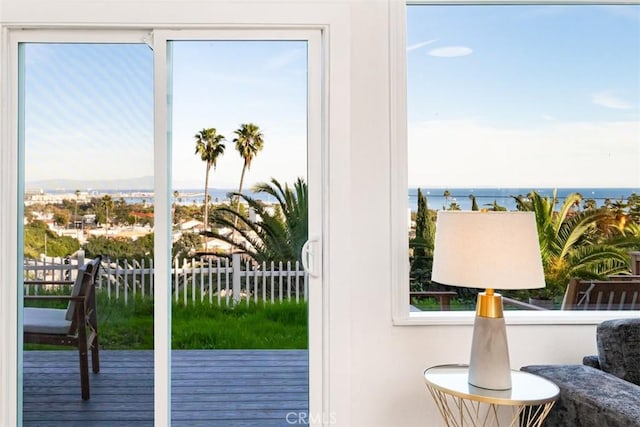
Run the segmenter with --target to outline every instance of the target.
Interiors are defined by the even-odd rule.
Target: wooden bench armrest
[[[545,311],[549,309],[535,305],[523,302],[518,300],[503,296],[502,298],[503,300],[503,304],[506,305],[510,305],[527,310]]]
[[[24,296],[24,300],[28,300],[33,301],[37,300],[44,301],[78,301],[82,302],[85,298],[85,296],[53,295],[30,295],[28,296]]]
[[[65,280],[54,281],[36,280],[35,280],[26,280],[22,283],[25,285],[72,285],[76,282],[73,281]]]

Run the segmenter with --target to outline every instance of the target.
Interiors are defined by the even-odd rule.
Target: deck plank
[[[218,425],[232,427],[261,426],[288,426],[286,417],[308,412],[308,356],[305,350],[173,350],[172,355],[172,426],[205,426]],[[23,359],[23,425],[52,427],[82,425],[101,426],[129,426],[144,427],[153,425],[153,351],[100,351],[101,372],[97,374],[90,373],[91,397],[90,401],[81,401],[77,351],[25,351]]]

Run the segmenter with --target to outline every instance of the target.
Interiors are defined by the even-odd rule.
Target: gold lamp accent
[[[534,212],[439,211],[437,216],[432,275],[432,280],[446,285],[487,289],[478,294],[469,368],[469,383],[477,387],[496,390],[511,389],[511,374],[505,324],[503,313],[502,296],[494,289],[526,289],[541,288],[545,286],[539,243]]]
[[[479,293],[477,297],[477,302],[476,313],[478,316],[492,318],[499,318],[503,317],[503,311],[502,298],[500,294],[495,294],[493,289],[489,288],[484,292]]]

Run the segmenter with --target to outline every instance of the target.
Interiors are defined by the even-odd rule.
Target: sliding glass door
[[[246,387],[265,386],[263,393],[238,404],[238,421],[255,419],[277,423],[309,420],[310,411],[321,412],[322,378],[322,292],[323,180],[321,34],[319,30],[156,31],[152,34],[135,31],[55,32],[34,30],[14,34],[18,149],[18,297],[19,336],[24,339],[18,362],[21,385],[18,400],[23,424],[71,425],[80,417],[95,424],[168,425],[173,417],[176,424],[190,425],[203,411],[179,396],[212,390],[206,378],[186,378],[200,366],[178,356],[174,351],[204,351],[224,350],[222,361],[213,368],[219,392],[229,396],[239,378],[255,375]],[[47,347],[27,336],[33,308],[67,311],[68,301],[41,301],[40,296],[69,297],[80,267],[99,255],[102,259],[94,282],[97,307],[86,314],[97,317],[98,340],[89,342],[88,395],[81,394],[82,346],[68,339],[67,346]],[[248,360],[229,376],[219,375],[223,365],[247,350]],[[201,402],[215,421],[225,419],[223,403]],[[232,341],[239,335],[253,335],[249,344],[220,344],[219,337],[226,334]],[[240,325],[236,315],[242,310],[260,312],[258,320]],[[225,326],[207,324],[215,309],[229,317]],[[207,150],[212,140],[226,145],[213,162]],[[99,364],[92,364],[91,344],[99,348]],[[274,384],[287,399],[272,399]],[[262,371],[263,355],[276,371]],[[274,407],[259,406],[269,399],[278,401]],[[77,327],[74,311],[69,326]],[[181,395],[180,387],[193,390]]]
[[[145,43],[82,43],[71,41],[50,42],[34,41],[19,44],[20,128],[23,152],[22,167],[22,283],[18,284],[24,294],[22,371],[23,425],[71,425],[90,406],[96,415],[86,418],[104,423],[153,422],[153,278],[154,243],[153,150],[153,53]],[[93,283],[95,306],[77,300],[74,310],[67,297],[84,293],[74,283],[81,277],[78,269],[97,257],[101,257]],[[79,305],[85,306],[80,317]]]
[[[307,119],[307,41],[179,40],[169,42],[171,79],[170,84],[172,199],[172,354],[172,425],[189,425],[194,422],[216,425],[284,425],[287,419],[306,419],[308,412],[308,349],[307,330],[308,276],[302,266],[302,248],[308,238]]]

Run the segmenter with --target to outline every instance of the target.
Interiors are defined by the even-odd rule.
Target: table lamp
[[[469,383],[474,386],[494,390],[506,390],[511,388],[511,372],[501,294],[494,293],[494,289],[524,289],[543,288],[545,283],[534,212],[439,211],[437,215],[432,276],[433,282],[462,287],[483,288],[487,290],[478,294],[469,367]]]

